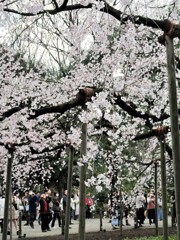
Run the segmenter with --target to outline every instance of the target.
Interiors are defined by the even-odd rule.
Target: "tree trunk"
[[[80,204],[79,221],[79,240],[85,240],[85,210],[86,204],[85,206],[86,189],[85,185],[86,177],[86,163],[84,163],[80,168]],[[82,125],[82,134],[81,151],[81,157],[86,156],[87,148],[87,125],[88,124],[84,123]],[[86,106],[84,103],[83,109],[86,110]]]
[[[69,155],[68,170],[68,175],[67,192],[66,206],[65,221],[65,240],[68,240],[69,238],[69,230],[70,214],[70,210],[71,196],[72,180],[73,164],[73,153],[74,155],[73,147],[70,147],[69,153],[70,157]]]
[[[170,112],[171,127],[172,143],[173,160],[174,166],[174,170],[175,190],[176,208],[177,228],[177,240],[180,240],[180,190],[179,192],[180,186],[180,153],[179,134],[178,117],[177,96],[176,82],[175,69],[174,51],[173,40],[168,36],[166,36],[166,40],[167,58],[168,75],[169,91]]]
[[[160,142],[161,146],[161,177],[162,193],[162,204],[163,220],[163,238],[164,240],[168,240],[168,224],[167,203],[167,199],[166,186],[167,188],[166,179],[166,169],[165,152],[165,140],[161,140]]]
[[[9,204],[10,200],[12,202],[10,199],[11,180],[12,170],[13,156],[14,158],[14,151],[12,150],[13,151],[8,150],[8,151],[10,155],[9,159],[8,160],[7,168],[6,185],[5,200],[4,217],[3,228],[3,232],[2,239],[5,240],[7,239],[8,220],[9,210]]]

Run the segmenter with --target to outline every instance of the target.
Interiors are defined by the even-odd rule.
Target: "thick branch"
[[[155,129],[154,129],[150,131],[149,132],[136,135],[133,139],[134,141],[141,140],[156,136]]]
[[[31,105],[31,100],[32,99],[28,98],[27,97],[26,102],[20,102],[19,106],[13,107],[10,109],[6,111],[0,115],[0,121],[2,121],[6,118],[10,117],[14,114],[20,111],[26,107],[29,107],[30,109]]]
[[[162,121],[170,117],[169,114],[164,113],[159,117],[157,117],[154,115],[146,113],[141,113],[140,111],[136,111],[136,108],[129,105],[124,101],[122,100],[121,96],[116,96],[116,100],[115,101],[118,106],[119,106],[130,115],[137,118],[141,118],[148,121],[149,121],[151,118],[153,122],[157,122]]]
[[[163,137],[164,140],[165,135],[169,132],[171,131],[169,126],[159,126],[158,128],[154,129],[153,129],[150,131],[149,132],[137,135],[133,140],[140,140],[148,138],[155,136],[161,139]]]
[[[12,145],[14,146],[12,147],[21,147],[27,145],[31,144],[30,143],[29,141],[24,141],[26,142],[16,143],[10,143]],[[7,142],[6,143],[2,142],[0,142],[0,146],[3,146],[7,148],[7,147],[9,143]]]
[[[30,115],[30,119],[33,119],[38,117],[39,116],[50,113],[58,113],[62,114],[71,109],[77,106],[83,105],[82,104],[86,101],[91,99],[86,99],[86,96],[85,89],[89,89],[91,88],[86,88],[81,90],[80,90],[76,97],[68,102],[58,105],[54,106],[50,106],[38,109],[34,109],[32,114]],[[157,122],[162,121],[168,118],[169,118],[169,114],[164,113],[159,117],[155,117],[157,116],[147,113],[143,113],[140,111],[136,111],[136,106],[132,103],[127,103],[123,100],[122,100],[121,96],[117,95],[116,98],[115,103],[131,116],[137,118],[145,119],[148,124],[152,119],[152,122]],[[17,107],[15,107],[5,112],[1,115],[0,120],[1,121],[19,111],[23,109],[26,106],[21,105]],[[100,89],[92,88],[93,94],[94,95],[97,93],[102,91],[102,89]],[[180,115],[180,108],[178,111]],[[28,107],[30,107],[29,105],[28,103]]]
[[[136,159],[136,161],[132,160],[133,161],[129,160],[123,160],[127,163],[133,164],[137,163],[136,164],[138,163],[139,165],[148,166],[149,167],[153,162],[154,161],[146,162],[146,163],[141,161],[137,161]]]
[[[2,121],[6,118],[7,118],[16,113],[22,110],[24,107],[20,106],[16,107],[13,108],[8,110],[1,115],[3,116],[0,116],[0,121]]]
[[[180,37],[180,25],[177,25],[173,24],[168,20],[160,20],[143,17],[139,15],[131,15],[125,14],[119,10],[116,9],[105,2],[105,6],[99,10],[112,16],[122,23],[123,24],[124,24],[129,21],[130,21],[138,25],[142,24],[146,26],[158,29],[161,29],[163,32],[172,34],[173,33],[173,37]],[[16,10],[8,8],[4,8],[4,11],[9,12],[16,14],[18,14],[24,16],[31,16],[44,14],[48,12],[50,14],[54,15],[61,12],[82,9],[88,9],[93,7],[93,6],[92,2],[85,6],[81,4],[67,5],[68,1],[64,0],[63,4],[59,7],[57,5],[56,8],[52,10],[47,10],[39,11],[39,12],[35,14],[30,12],[20,12]],[[173,27],[173,31],[172,30]]]
[[[49,113],[58,113],[62,114],[68,110],[69,110],[77,106],[79,106],[83,104],[88,100],[89,100],[87,95],[86,94],[86,89],[90,89],[91,88],[86,88],[81,90],[80,90],[76,97],[76,98],[73,99],[66,103],[55,106],[52,106],[43,108],[36,110],[34,110],[34,115],[31,115],[30,118],[32,119],[37,117],[41,115],[43,115]],[[92,89],[93,91],[93,95],[95,95],[95,93],[102,91],[102,89]]]
[[[30,146],[31,153],[34,154],[41,154],[46,152],[50,152],[61,149],[65,149],[63,148],[67,145],[63,144],[60,144],[51,148],[47,147],[40,151],[37,150]]]
[[[33,119],[38,117],[39,116],[50,113],[60,113],[62,114],[68,110],[72,109],[73,108],[82,104],[82,100],[78,97],[74,98],[76,99],[73,99],[66,103],[55,106],[51,106],[42,108],[35,110],[33,110],[34,114],[32,115],[30,115],[30,119]]]
[[[152,129],[152,130],[146,133],[141,134],[134,136],[136,137],[132,140],[141,140],[146,139],[152,137],[159,137],[159,133],[158,133],[157,129]],[[166,143],[165,147],[168,154],[170,158],[171,160],[173,156],[172,155],[172,148]],[[168,127],[165,128],[169,129],[170,132],[170,128]],[[179,128],[180,130],[180,126],[179,124]]]

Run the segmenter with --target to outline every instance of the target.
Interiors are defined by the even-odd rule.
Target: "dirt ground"
[[[156,236],[156,234],[155,229],[149,228],[141,228],[137,229],[123,230],[121,236],[120,230],[117,229],[113,231],[97,232],[86,233],[86,240],[119,240],[127,238],[134,239],[135,237],[152,236]],[[58,235],[60,236],[50,236],[44,237],[30,238],[26,238],[26,240],[64,240],[64,236],[62,235]],[[69,240],[77,240],[78,238],[78,234],[70,234],[69,236]],[[171,228],[168,229],[169,235],[176,234],[176,228],[169,227]],[[163,233],[162,228],[159,228],[159,235],[162,235]]]

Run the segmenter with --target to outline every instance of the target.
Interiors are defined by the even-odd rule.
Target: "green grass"
[[[158,236],[156,237],[145,237],[137,238],[133,238],[133,240],[163,240],[163,236]],[[169,235],[168,240],[176,240],[177,239],[175,235],[171,236],[170,237]],[[127,240],[131,240],[128,238],[124,239]]]

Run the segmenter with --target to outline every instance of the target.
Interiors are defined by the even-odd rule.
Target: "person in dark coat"
[[[31,228],[34,228],[34,222],[36,218],[37,212],[38,201],[38,197],[36,196],[34,192],[30,191],[29,194],[28,198],[29,212],[30,217],[29,220]]]
[[[51,230],[49,227],[49,224],[52,219],[52,214],[49,207],[49,201],[47,201],[47,196],[44,194],[42,194],[39,202],[40,206],[40,210],[39,210],[41,221],[41,228],[42,232],[52,231]]]
[[[48,190],[45,194],[46,198],[45,199],[48,204],[49,209],[48,218],[48,224],[47,231],[50,231],[50,229],[49,225],[52,219],[52,208],[53,206],[51,194],[51,190],[49,188]]]
[[[58,199],[59,198],[55,196],[53,200],[53,208],[52,208],[54,213],[53,216],[52,222],[51,225],[52,229],[54,227],[56,219],[58,219],[59,228],[60,226],[61,228],[61,224],[60,211],[60,204]]]

